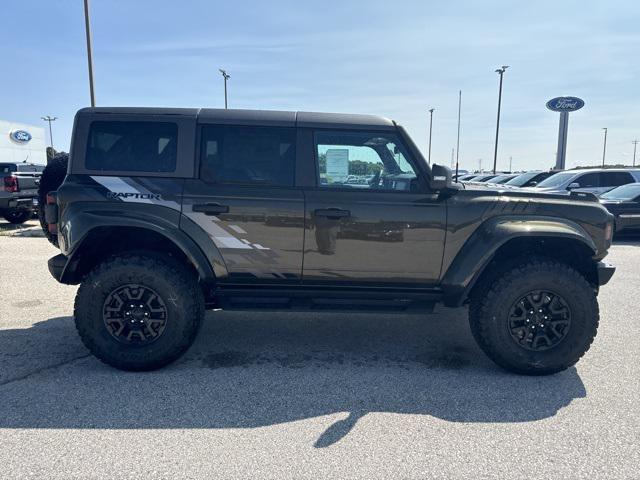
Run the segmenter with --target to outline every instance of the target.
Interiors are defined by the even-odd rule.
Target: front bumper
[[[597,263],[597,268],[598,284],[601,286],[607,284],[615,272],[616,267],[608,263],[602,261]]]

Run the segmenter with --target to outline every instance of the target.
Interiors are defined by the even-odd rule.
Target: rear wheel
[[[15,210],[7,212],[2,216],[6,219],[5,220],[13,224],[21,224],[25,222],[31,218],[32,212],[29,210]]]
[[[471,302],[469,318],[472,332],[482,350],[496,363],[506,369],[520,374],[541,375],[559,372],[575,364],[587,351],[596,335],[599,321],[599,312],[595,291],[582,275],[569,266],[553,260],[533,260],[511,268],[489,285],[480,285],[481,295],[475,295]]]
[[[157,369],[172,362],[181,356],[193,342],[204,315],[204,302],[202,292],[193,273],[174,259],[142,254],[127,254],[111,258],[96,267],[82,282],[76,297],[74,314],[77,329],[85,346],[100,360],[119,369],[137,371]]]

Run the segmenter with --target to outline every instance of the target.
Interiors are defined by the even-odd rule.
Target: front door
[[[200,178],[185,181],[183,215],[204,230],[223,258],[228,274],[221,282],[236,283],[259,280],[265,283],[295,283],[301,281],[302,265],[304,199],[302,191],[294,188],[295,128],[281,127],[261,127],[209,125],[202,127]]]
[[[340,283],[398,286],[405,284],[428,286],[437,284],[440,274],[445,237],[446,203],[435,194],[424,191],[417,179],[415,163],[395,133],[380,132],[318,131],[315,135],[315,154],[317,165],[317,187],[306,189],[305,246],[303,277],[305,284]]]

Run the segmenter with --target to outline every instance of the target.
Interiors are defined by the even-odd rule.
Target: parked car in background
[[[507,185],[522,188],[530,187],[534,187],[540,183],[544,180],[558,172],[555,171],[529,171],[516,176],[504,183]]]
[[[15,224],[21,224],[31,218],[37,206],[37,197],[39,181],[45,165],[40,165],[28,163],[0,163],[0,215],[9,222]]]
[[[640,169],[586,169],[582,170],[572,170],[560,172],[541,182],[534,188],[538,191],[543,191],[549,193],[566,193],[570,191],[583,192],[588,192],[599,195],[619,186],[640,181]]]
[[[517,174],[503,174],[495,177],[489,180],[488,183],[495,184],[504,184],[510,180],[517,176]]]
[[[469,182],[480,183],[488,182],[489,180],[494,178],[498,176],[498,174],[481,174],[476,176],[469,180],[468,179]]]
[[[462,182],[468,181],[477,176],[478,175],[474,173],[472,174],[459,175],[455,181]]]
[[[600,202],[615,218],[614,222],[615,233],[628,232],[640,233],[640,183],[631,183],[613,189],[605,193],[600,196]]]

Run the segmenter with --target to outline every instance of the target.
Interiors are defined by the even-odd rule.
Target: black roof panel
[[[128,107],[88,107],[81,109],[78,113],[91,113],[100,114],[104,113],[121,114],[198,116],[199,123],[235,124],[254,125],[292,126],[319,128],[363,128],[379,130],[388,130],[396,128],[394,122],[384,117],[373,115],[334,113],[304,112],[260,110],[222,109],[205,108],[201,109],[193,108]]]

